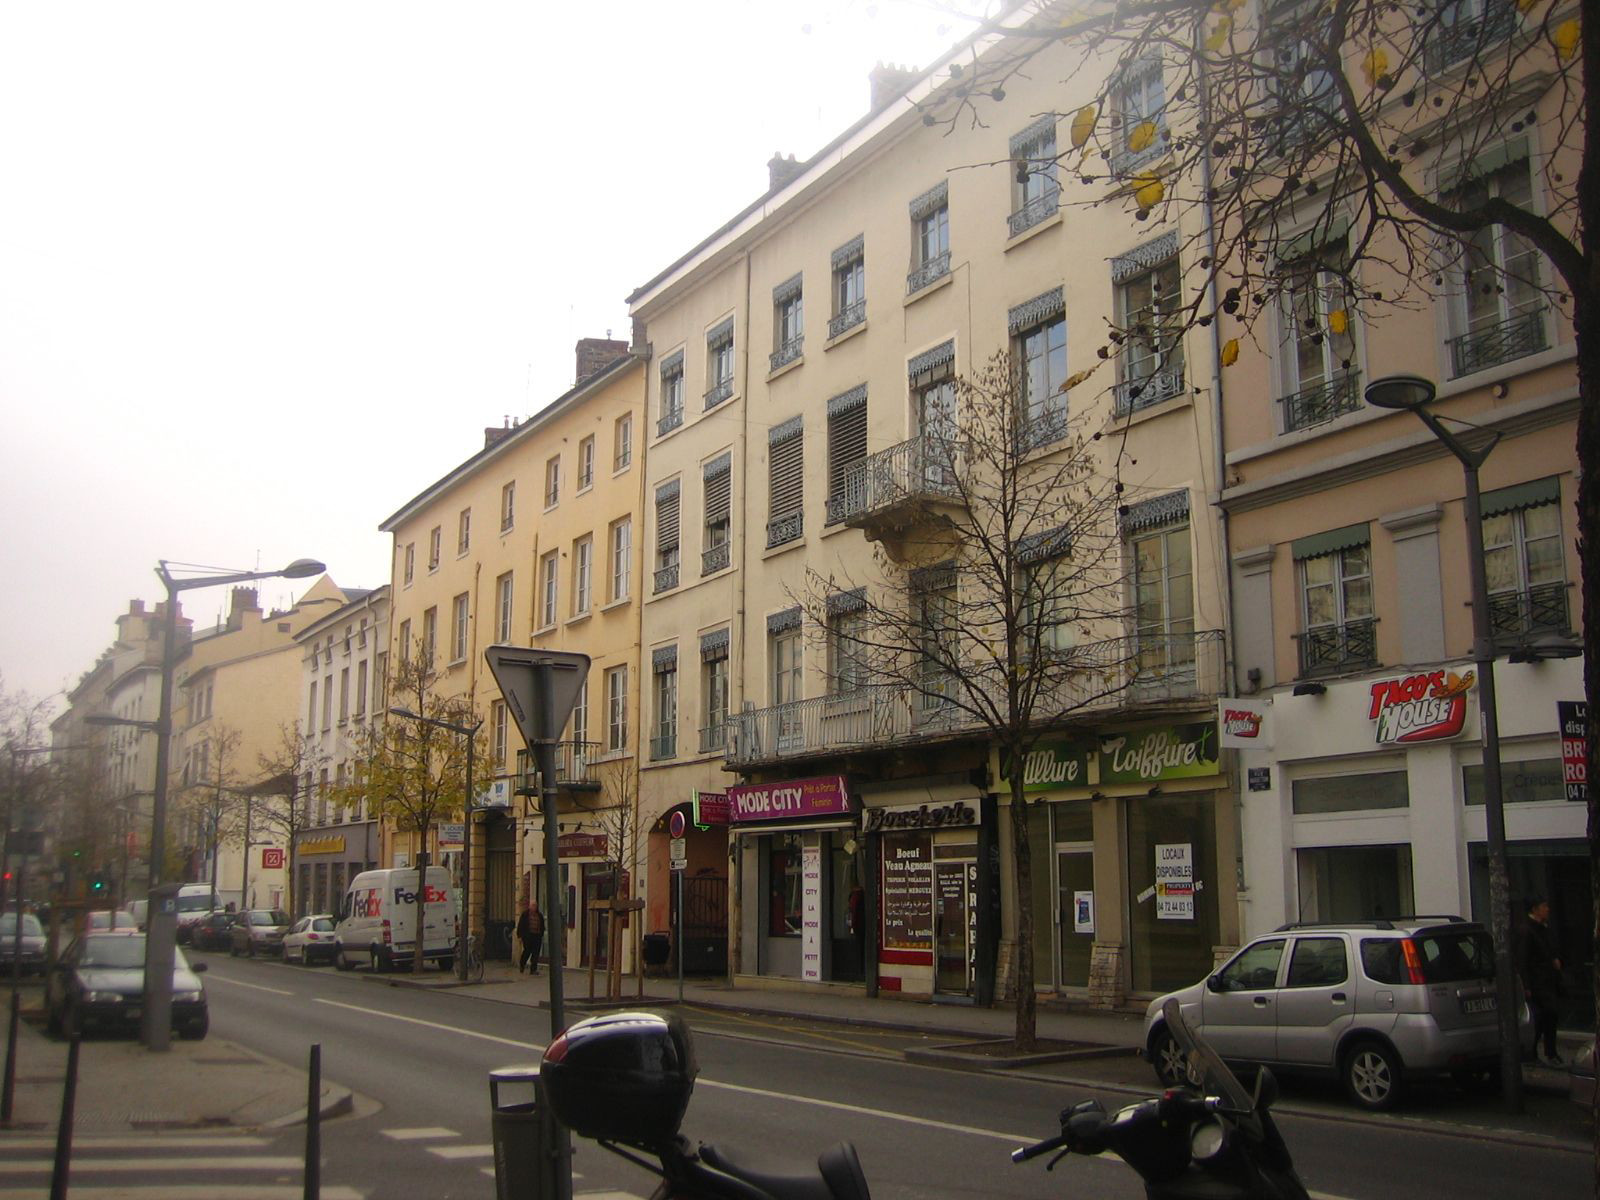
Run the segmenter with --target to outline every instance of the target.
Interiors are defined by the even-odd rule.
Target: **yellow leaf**
[[[1520,13],[1526,14],[1535,6],[1538,0],[1516,0],[1516,6]]]
[[[1237,362],[1239,355],[1239,343],[1237,338],[1229,340],[1223,345],[1220,358],[1223,366],[1230,366]]]
[[[1221,50],[1231,31],[1232,18],[1224,15],[1213,28],[1206,40],[1205,45],[1206,49],[1213,51]]]
[[[1085,381],[1093,373],[1089,370],[1084,370],[1075,373],[1068,377],[1062,385],[1059,390],[1063,392],[1069,391]]]
[[[1130,133],[1128,140],[1128,147],[1131,152],[1136,153],[1143,151],[1151,145],[1154,140],[1156,132],[1156,125],[1150,121],[1142,121]]]
[[[1575,18],[1566,21],[1556,27],[1553,33],[1553,40],[1559,56],[1563,60],[1570,59],[1576,50],[1580,40],[1581,30],[1579,21]]]
[[[1084,106],[1075,114],[1070,127],[1071,140],[1074,148],[1082,148],[1092,135],[1097,118],[1097,112],[1094,106]]]
[[[1374,85],[1377,79],[1385,75],[1388,69],[1388,59],[1385,51],[1380,46],[1368,52],[1363,61],[1363,69],[1368,86]]]
[[[1342,309],[1330,311],[1328,321],[1331,332],[1341,335],[1347,332],[1348,326],[1348,317],[1346,311]]]
[[[1142,209],[1148,210],[1161,202],[1164,196],[1164,186],[1160,178],[1152,174],[1142,174],[1134,178],[1135,189],[1134,193],[1137,204]]]

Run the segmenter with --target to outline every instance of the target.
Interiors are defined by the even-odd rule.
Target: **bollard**
[[[303,1184],[303,1200],[320,1200],[320,1126],[321,1084],[320,1080],[321,1048],[320,1043],[311,1044],[309,1058],[305,1148],[305,1162]]]
[[[75,1097],[78,1074],[81,1033],[74,1020],[70,1029],[70,1039],[51,1182],[50,1200],[66,1200],[68,1192],[73,1127],[75,1118]]]
[[[565,1131],[559,1128],[545,1099],[537,1065],[514,1065],[490,1071],[492,1129],[497,1200],[565,1200],[570,1197],[569,1152]],[[523,1099],[502,1098],[501,1088],[526,1088]]]

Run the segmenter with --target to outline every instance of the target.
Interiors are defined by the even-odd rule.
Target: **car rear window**
[[[317,931],[328,932],[334,930],[334,923],[331,918],[317,918],[312,924],[312,928]]]
[[[1370,938],[1362,940],[1360,949],[1363,970],[1367,977],[1376,982],[1394,985],[1399,985],[1407,981],[1400,938],[1388,938],[1378,939]]]
[[[1494,959],[1491,939],[1480,930],[1447,933],[1422,933],[1413,938],[1420,952],[1425,979],[1430,983],[1445,983],[1494,978]]]

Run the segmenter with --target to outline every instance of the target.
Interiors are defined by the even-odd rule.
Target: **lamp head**
[[[293,561],[279,572],[282,577],[292,579],[303,578],[321,574],[327,570],[324,563],[313,559],[303,558]]]
[[[1417,411],[1433,401],[1436,394],[1436,387],[1430,380],[1414,375],[1391,375],[1374,380],[1366,387],[1364,395],[1367,404],[1378,408],[1402,411]]]

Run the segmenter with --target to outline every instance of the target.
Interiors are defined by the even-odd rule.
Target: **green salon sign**
[[[1214,720],[1196,723],[1136,730],[1100,737],[1099,784],[1153,783],[1165,780],[1214,775],[1219,771],[1217,730]]]

